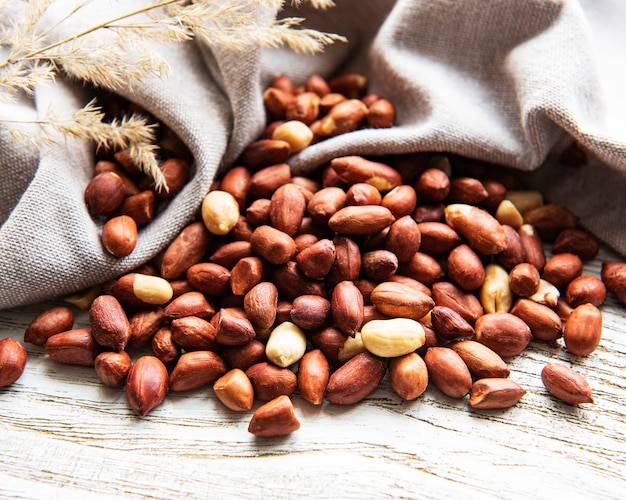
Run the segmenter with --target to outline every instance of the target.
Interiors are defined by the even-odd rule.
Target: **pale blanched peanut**
[[[292,154],[300,151],[308,146],[313,141],[313,133],[307,125],[301,121],[297,120],[289,120],[279,125],[274,131],[272,135],[272,139],[285,141],[290,144]]]
[[[559,289],[544,279],[540,279],[540,282],[538,290],[528,298],[532,300],[541,304],[546,305],[550,307],[555,307],[560,297],[560,293]]]
[[[495,214],[496,218],[501,224],[506,225],[512,226],[513,228],[517,229],[523,225],[524,220],[522,215],[512,201],[505,199],[499,204]]]
[[[503,312],[507,312],[511,309],[513,302],[513,294],[510,288],[509,281],[509,273],[501,266],[493,263],[486,266],[485,271],[485,278],[479,292],[480,301],[486,313]]]
[[[240,211],[239,206],[235,198],[231,194],[224,191],[215,190],[208,193],[204,198],[202,202],[201,211],[203,221],[208,230],[213,234],[218,235],[224,235],[230,232],[235,226],[239,219]]]
[[[414,351],[424,345],[425,339],[425,333],[421,324],[417,321],[407,318],[392,318],[384,320],[373,320],[364,325],[361,330],[361,335],[363,344],[368,351],[375,355],[382,357],[397,357]]]
[[[75,306],[84,311],[88,309],[95,298],[103,292],[103,288],[102,285],[98,284],[75,293],[65,297],[64,302],[71,304]]]
[[[338,351],[337,358],[340,363],[344,363],[353,357],[361,353],[366,352],[366,349],[363,343],[361,332],[357,332],[354,337],[346,336],[345,341],[342,346]]]
[[[133,289],[135,295],[141,300],[147,303],[161,305],[167,303],[172,298],[173,292],[172,288],[168,281],[157,276],[142,275],[138,274],[135,278]]]
[[[267,341],[265,353],[268,360],[280,367],[287,367],[295,363],[301,359],[306,350],[307,339],[304,333],[298,326],[291,322],[287,321],[280,324],[272,330]]]
[[[172,298],[173,292],[171,285],[167,281],[160,277],[140,274],[136,274],[133,284],[133,293],[138,299],[147,304],[160,305],[167,303]]]

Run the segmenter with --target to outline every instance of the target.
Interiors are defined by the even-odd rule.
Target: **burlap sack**
[[[74,141],[40,151],[9,141],[6,133],[0,134],[0,180],[3,188],[0,210],[0,309],[60,296],[108,280],[148,260],[162,250],[192,218],[217,171],[232,164],[244,146],[255,138],[265,122],[260,92],[276,74],[285,73],[301,84],[313,72],[326,76],[353,70],[364,72],[369,77],[371,91],[391,98],[398,110],[398,126],[388,130],[363,130],[328,140],[306,149],[290,161],[296,174],[319,166],[336,155],[351,154],[371,155],[425,151],[450,152],[534,172],[531,179],[550,201],[565,204],[581,217],[582,224],[612,248],[626,254],[626,220],[623,216],[626,161],[626,103],[621,94],[626,78],[626,64],[618,59],[620,47],[626,46],[619,20],[626,21],[626,6],[619,0],[604,0],[601,6],[589,0],[476,0],[454,1],[412,0],[336,0],[337,6],[327,11],[314,10],[307,4],[297,10],[278,13],[306,17],[306,26],[345,35],[350,42],[335,44],[319,55],[304,56],[285,49],[254,50],[239,54],[198,42],[168,46],[162,50],[173,70],[170,79],[155,79],[122,94],[148,109],[182,137],[195,157],[194,174],[189,184],[149,226],[141,230],[139,244],[131,256],[121,259],[111,257],[101,248],[100,228],[87,213],[82,193],[93,166],[89,145]],[[75,87],[61,83],[38,90],[35,101],[0,106],[0,117],[15,116],[34,117],[47,107],[72,110],[83,104]],[[594,159],[587,166],[577,169],[552,163],[553,153],[574,139],[586,147]]]

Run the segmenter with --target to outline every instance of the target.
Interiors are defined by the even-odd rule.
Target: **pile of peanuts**
[[[156,136],[154,144],[148,145],[158,153],[158,167],[165,182],[164,186],[157,186],[154,179],[140,168],[134,159],[130,148],[122,149],[102,147],[97,152],[92,178],[84,189],[84,201],[89,213],[97,223],[102,222],[101,238],[104,247],[108,253],[116,257],[124,257],[130,255],[137,245],[139,229],[152,221],[162,205],[177,195],[189,180],[191,156],[187,148],[171,129],[157,120],[143,109],[114,96],[104,94],[102,98],[106,119],[111,120],[120,118],[129,113],[142,116],[155,125]]]
[[[95,296],[88,290],[79,304],[89,311],[89,327],[74,329],[72,308],[60,305],[42,313],[27,327],[24,340],[43,347],[55,362],[92,366],[105,385],[125,388],[131,410],[143,417],[163,402],[168,392],[188,391],[211,386],[217,398],[232,411],[253,411],[248,430],[259,437],[287,435],[301,427],[291,400],[295,394],[311,404],[354,404],[370,396],[386,375],[398,397],[416,400],[430,384],[449,397],[466,398],[473,410],[513,407],[527,391],[511,378],[507,360],[520,354],[532,342],[561,342],[574,356],[589,356],[601,342],[602,320],[600,308],[609,291],[626,304],[626,262],[604,262],[601,278],[583,274],[583,263],[598,256],[599,242],[580,228],[578,218],[563,206],[545,203],[539,192],[526,189],[512,170],[453,155],[420,153],[381,158],[337,157],[308,176],[293,176],[287,162],[290,156],[319,141],[364,127],[393,127],[395,108],[386,98],[368,93],[364,75],[348,73],[330,81],[314,75],[300,88],[282,75],[264,93],[269,123],[261,136],[244,150],[238,163],[212,185],[196,217],[158,258],[104,286]],[[579,373],[560,363],[548,363],[541,372],[542,383],[553,396],[573,405],[593,402],[591,387]],[[130,357],[148,347],[152,353]]]

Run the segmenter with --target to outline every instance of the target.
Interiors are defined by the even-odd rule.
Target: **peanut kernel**
[[[309,127],[303,122],[296,120],[291,120],[281,124],[274,130],[271,138],[288,142],[291,148],[291,153],[296,153],[307,147],[313,141],[313,133]]]
[[[173,295],[173,290],[168,281],[160,277],[141,274],[136,274],[133,284],[133,293],[138,299],[148,304],[161,305],[169,301]]]
[[[484,309],[486,313],[501,312],[507,312],[511,309],[513,301],[513,294],[510,288],[509,281],[509,274],[503,267],[497,264],[488,264],[485,269],[485,279],[480,289],[479,297]]]
[[[265,353],[268,360],[277,365],[284,368],[289,366],[300,360],[305,353],[307,341],[304,333],[298,326],[291,322],[287,321],[280,324],[272,330],[267,341]]]
[[[364,325],[361,330],[361,334],[364,346],[370,352],[375,355],[382,357],[395,357],[404,355],[414,351],[423,345],[425,341],[425,333],[421,324],[417,321],[407,318],[393,318],[382,320],[373,320]]]
[[[501,224],[505,224],[513,227],[517,229],[523,225],[524,220],[522,215],[512,201],[504,199],[498,206],[496,210],[496,218]]]
[[[540,279],[539,289],[532,295],[529,298],[534,301],[551,307],[555,307],[560,297],[560,292],[557,287],[556,287],[544,279]]]
[[[224,235],[234,228],[240,217],[239,206],[236,200],[231,194],[224,191],[216,190],[208,193],[203,200],[201,208],[202,218],[205,225],[212,234],[219,235]]]

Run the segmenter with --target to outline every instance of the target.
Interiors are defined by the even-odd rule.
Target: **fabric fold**
[[[364,129],[315,144],[289,159],[294,174],[308,172],[338,155],[353,154],[372,156],[428,151],[450,153],[515,168],[526,173],[532,186],[544,192],[547,200],[564,204],[581,217],[581,224],[612,248],[626,256],[626,226],[624,192],[626,188],[626,129],[615,130],[615,119],[610,113],[615,87],[602,80],[610,68],[605,51],[610,34],[598,34],[601,19],[626,9],[611,1],[611,8],[595,8],[586,0],[465,1],[399,0],[337,0],[335,8],[316,10],[306,1],[300,8],[288,7],[277,15],[305,17],[304,27],[345,35],[349,42],[332,44],[320,55],[302,55],[286,49],[251,49],[242,53],[196,41],[157,47],[172,69],[170,78],[153,78],[118,93],[148,110],[180,136],[194,155],[193,176],[183,191],[166,205],[151,224],[141,229],[138,247],[129,257],[118,259],[104,253],[99,239],[100,225],[89,217],[82,194],[94,163],[89,144],[69,140],[36,154],[31,148],[17,149],[5,132],[0,134],[0,179],[14,205],[0,204],[3,219],[0,234],[0,309],[58,297],[115,277],[153,258],[192,220],[215,176],[234,164],[243,148],[260,134],[265,120],[261,92],[277,74],[287,74],[300,86],[314,73],[325,77],[356,70],[368,76],[369,91],[388,97],[397,107],[397,126],[387,130]],[[81,107],[78,88],[63,84],[39,92],[38,99],[64,110]],[[558,152],[574,140],[590,153],[591,163],[576,169],[558,164]],[[32,117],[32,103],[18,103],[9,109]],[[0,117],[7,114],[9,107],[0,109]],[[616,40],[621,36],[613,23]]]

